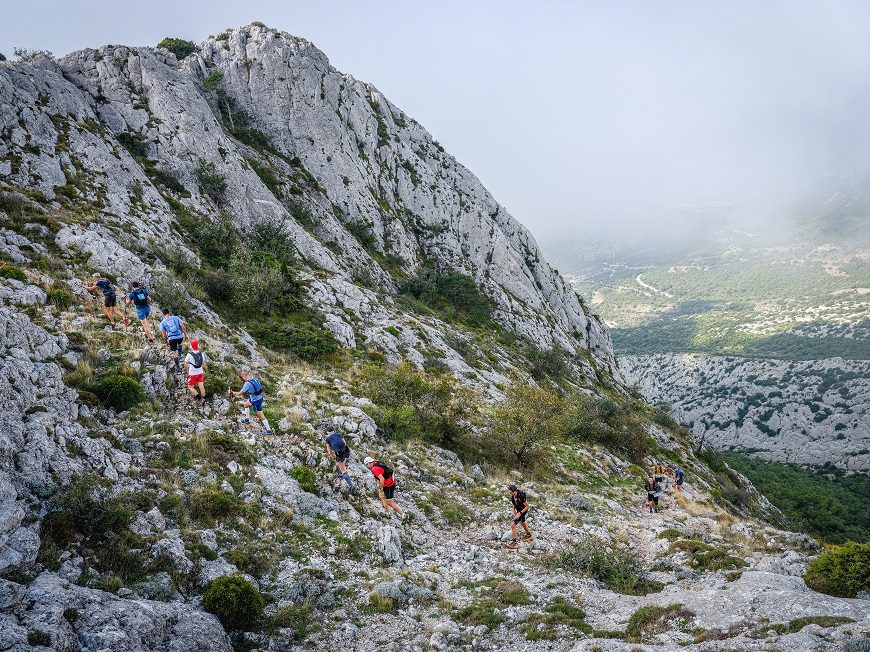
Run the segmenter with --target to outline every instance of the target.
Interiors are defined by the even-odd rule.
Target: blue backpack
[[[142,288],[135,288],[131,293],[131,297],[135,306],[143,307],[148,304],[148,293]]]
[[[260,382],[257,378],[251,378],[246,382],[250,383],[252,390],[251,395],[262,395],[262,386]]]

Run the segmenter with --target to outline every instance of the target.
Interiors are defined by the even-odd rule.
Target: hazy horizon
[[[104,0],[73,3],[37,1],[7,7],[0,30],[0,51],[11,58],[13,46],[51,50],[57,55],[110,43],[153,46],[166,35],[202,42],[209,34],[256,20],[307,39],[324,51],[336,68],[372,84],[421,123],[541,240],[570,235],[701,229],[717,220],[762,221],[774,219],[829,177],[866,180],[870,173],[870,4],[848,1],[824,4],[805,2],[732,3],[616,2],[603,4],[552,2],[529,6],[515,2],[443,3],[432,5],[383,2],[372,8],[349,2],[297,3],[265,2],[246,8],[227,2],[149,3],[147,11],[126,11]]]

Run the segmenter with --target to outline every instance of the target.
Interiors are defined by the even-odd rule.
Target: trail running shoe
[[[241,418],[238,422],[245,425],[249,425],[250,424],[250,420],[247,418]]]
[[[514,541],[506,545],[507,550],[508,549],[515,550],[519,548],[517,541]]]
[[[406,522],[410,517],[410,514],[406,512],[402,514],[401,520],[402,522]]]
[[[524,535],[521,540],[524,542],[532,541],[533,540],[533,536],[531,535]]]
[[[273,430],[269,429],[264,431],[264,436],[269,436],[273,435]]]

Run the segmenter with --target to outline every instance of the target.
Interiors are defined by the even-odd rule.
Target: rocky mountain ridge
[[[92,266],[125,280],[144,279],[166,264],[147,243],[185,240],[174,235],[178,209],[207,220],[225,211],[239,227],[262,220],[277,220],[292,236],[300,257],[311,270],[305,290],[323,314],[325,326],[342,346],[353,348],[363,341],[396,360],[407,356],[421,364],[427,345],[439,352],[459,373],[474,374],[443,336],[410,318],[392,301],[397,279],[424,266],[467,273],[494,304],[494,320],[543,349],[557,346],[573,356],[586,350],[603,369],[618,373],[607,330],[585,310],[577,296],[543,259],[533,237],[490,196],[474,175],[449,156],[420,125],[389,103],[375,88],[332,69],[323,53],[305,40],[257,25],[231,30],[206,41],[198,52],[179,64],[167,50],[113,46],[73,53],[55,62],[39,56],[29,62],[0,64],[0,134],[0,183],[39,192],[50,204],[98,210],[99,218],[65,225],[57,239],[86,253]],[[196,175],[203,165],[217,168],[225,186],[219,197],[207,195]],[[503,382],[498,367],[480,370],[489,382]]]

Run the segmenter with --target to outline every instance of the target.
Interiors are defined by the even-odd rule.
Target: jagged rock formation
[[[164,265],[148,242],[168,242],[175,227],[171,201],[207,217],[226,210],[239,225],[260,219],[280,219],[314,273],[306,285],[312,299],[327,317],[325,325],[343,346],[355,347],[362,339],[396,359],[422,360],[421,349],[433,345],[459,373],[474,373],[444,340],[444,328],[422,327],[389,300],[396,287],[392,271],[411,274],[422,265],[467,273],[496,305],[495,320],[542,348],[557,346],[573,354],[587,349],[602,367],[618,373],[608,332],[542,257],[533,237],[492,198],[475,176],[445,152],[419,124],[387,101],[376,89],[332,68],[324,55],[307,41],[262,26],[236,28],[206,41],[199,52],[180,64],[165,50],[111,46],[73,53],[56,62],[41,57],[27,63],[0,65],[0,184],[40,191],[46,198],[99,211],[101,219],[65,225],[56,238],[59,245],[81,249],[94,267],[130,281]],[[217,166],[227,185],[219,206],[198,185],[195,172],[203,161]],[[268,138],[255,149],[229,134],[243,121],[247,132]],[[204,79],[222,73],[217,91],[203,91]],[[269,169],[276,181],[267,185],[254,168]],[[503,382],[496,369],[484,374],[492,382]],[[389,325],[401,331],[397,337],[384,330]],[[356,287],[353,281],[362,281],[372,289]]]
[[[703,439],[716,448],[743,451],[766,460],[818,466],[827,462],[849,471],[870,471],[870,365],[865,361],[850,361],[837,358],[808,361],[765,360],[682,354],[623,356],[622,362],[628,382],[635,385],[647,400],[653,403],[664,401],[673,405],[675,418],[691,428],[696,438]]]

